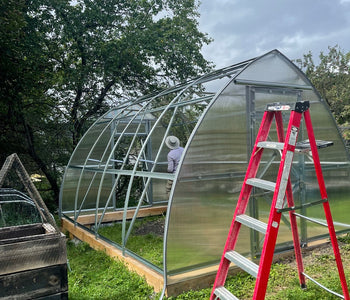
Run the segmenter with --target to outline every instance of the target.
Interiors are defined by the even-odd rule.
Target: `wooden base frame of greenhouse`
[[[71,221],[63,217],[61,221],[62,231],[69,233],[70,238],[74,237],[89,244],[93,249],[103,251],[111,257],[121,261],[126,265],[128,269],[135,272],[146,279],[147,283],[153,287],[156,293],[162,291],[164,284],[163,274],[156,271],[132,257],[128,255],[123,255],[122,251],[116,247],[102,239],[96,239],[95,235],[81,226],[75,224]],[[176,296],[185,291],[191,290],[197,290],[210,287],[214,283],[218,265],[208,267],[183,274],[168,277],[167,285],[165,293],[168,296]],[[166,212],[167,206],[140,209],[138,215],[142,217],[160,215]],[[95,215],[86,215],[79,217],[78,223],[88,227],[94,223],[95,219]],[[106,222],[118,221],[122,219],[122,212],[112,212],[105,215],[104,220]],[[274,262],[294,255],[294,250],[281,253],[274,255]],[[319,240],[309,244],[305,251],[313,249],[327,243],[327,240]],[[228,274],[233,275],[242,269],[232,266]],[[132,218],[133,211],[129,210],[127,218]]]

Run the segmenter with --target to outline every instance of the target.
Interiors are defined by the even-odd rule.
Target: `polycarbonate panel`
[[[152,136],[152,138],[149,142],[150,152],[150,158],[149,158],[152,162],[151,166],[150,164],[150,169],[152,169],[154,160],[155,160],[159,150],[159,148],[164,137],[166,131],[166,127],[162,124],[158,124],[154,129]],[[165,145],[163,145],[163,148],[159,157],[158,158],[157,164],[156,166],[155,171],[162,172],[166,172],[167,164],[167,149]]]
[[[166,185],[166,181],[164,180],[156,179],[152,179],[151,185],[152,187],[152,197],[153,203],[159,202],[166,201],[168,200],[168,196],[166,195],[166,191],[165,187]]]
[[[64,181],[62,185],[61,190],[62,195],[61,198],[65,200],[61,202],[61,208],[63,212],[70,211],[74,210],[75,196],[76,195],[77,179],[80,175],[80,170],[76,169],[71,169],[67,168],[65,174]]]
[[[246,80],[252,82],[256,81],[258,85],[259,82],[263,83],[267,86],[273,86],[273,83],[277,83],[284,84],[291,86],[293,85],[310,86],[309,81],[305,77],[301,76],[302,74],[294,65],[279,52],[271,52],[261,57],[257,60],[250,64],[249,67],[236,77],[236,81],[242,80]]]
[[[90,209],[96,209],[96,200],[102,173],[98,173],[85,171],[81,174],[81,170],[77,169],[70,169],[66,172],[65,183],[63,193],[65,200],[62,204],[62,211],[73,211],[75,208],[79,210]],[[103,207],[107,201],[108,197],[111,187],[113,179],[111,175],[106,175],[102,185],[101,192],[100,206]],[[77,189],[78,182],[77,179],[81,176],[81,179],[78,191]],[[114,204],[112,201],[110,205]]]
[[[180,172],[171,208],[171,213],[168,226],[167,263],[168,275],[216,262],[222,252],[223,246],[228,230],[237,198],[244,175],[247,156],[247,135],[244,88],[240,87],[236,88],[231,84],[224,91],[210,108],[200,126],[193,137],[186,154]]]
[[[97,180],[101,175],[106,165],[106,161],[109,154],[111,154],[105,150],[112,144],[111,134],[113,134],[114,124],[109,118],[107,122],[103,117],[90,128],[90,129],[87,135],[82,140],[77,147],[71,159],[66,171],[62,193],[62,198],[66,199],[62,203],[62,209],[65,211],[70,211],[80,207],[82,203],[82,209],[96,207],[96,188],[98,189],[99,182]],[[100,174],[95,174],[94,170],[95,170]]]
[[[70,164],[73,165],[81,165],[85,164],[87,157],[92,149],[94,153],[87,158],[94,159],[101,159],[95,154],[103,152],[106,147],[106,140],[107,134],[103,135],[103,131],[107,124],[105,123],[95,124],[89,131],[89,135],[84,139],[80,142],[71,159]],[[96,140],[100,141],[95,145]],[[101,133],[104,138],[101,139]],[[108,132],[109,137],[111,132]],[[88,161],[89,164],[93,161]]]

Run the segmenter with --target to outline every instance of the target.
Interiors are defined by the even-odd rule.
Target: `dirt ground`
[[[134,234],[139,235],[146,235],[152,233],[158,236],[163,236],[164,234],[165,219],[163,218],[161,218],[156,220],[150,221],[144,224],[138,228],[134,231]]]
[[[333,257],[334,259],[334,254],[332,245],[330,242],[326,242],[319,245],[309,247],[302,249],[302,255],[303,263],[304,267],[315,264],[319,264],[323,257]],[[349,265],[350,260],[349,253],[347,249],[347,245],[345,243],[338,241],[338,245],[340,250],[341,258],[343,263],[344,269]],[[284,257],[282,257],[275,262],[277,263],[288,264],[294,268],[297,268],[296,261],[294,254]]]

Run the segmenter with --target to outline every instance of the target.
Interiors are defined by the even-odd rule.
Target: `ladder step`
[[[265,110],[268,111],[287,111],[292,109],[295,104],[294,105],[292,104],[273,103],[269,104],[268,103]]]
[[[249,178],[251,179],[247,179],[246,183],[252,186],[253,186],[267,190],[272,191],[274,191],[276,183],[272,182],[257,178]]]
[[[229,260],[245,271],[251,275],[256,278],[258,273],[259,266],[253,262],[235,251],[232,250],[225,253],[225,258]]]
[[[311,150],[310,142],[308,139],[297,143],[296,146],[296,152],[307,152]],[[316,140],[316,145],[318,149],[319,149],[325,148],[333,145],[335,144],[331,141]]]
[[[248,227],[258,231],[264,234],[266,234],[267,226],[267,224],[257,219],[256,219],[244,214],[240,215],[237,215],[235,219],[238,222]]]
[[[229,292],[225,287],[221,286],[222,287],[219,287],[214,290],[214,294],[222,300],[239,300],[239,299]]]
[[[257,145],[258,147],[263,148],[277,150],[283,150],[284,146],[284,143],[279,142],[263,141],[264,142],[259,142]]]

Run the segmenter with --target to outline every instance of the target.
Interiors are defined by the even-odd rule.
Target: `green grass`
[[[162,268],[163,264],[163,237],[158,236],[152,233],[150,233],[143,235],[139,235],[131,234],[128,240],[127,244],[127,248],[157,266]],[[102,227],[99,231],[99,234],[121,245],[122,227],[122,223],[116,223],[111,226]],[[164,217],[155,216],[157,217],[149,217],[136,221],[133,228],[133,232],[147,223]]]
[[[69,262],[72,271],[68,272],[69,290],[69,299],[116,299],[120,300],[139,299],[158,299],[160,295],[154,293],[152,287],[148,286],[145,280],[135,273],[129,271],[122,263],[107,256],[104,252],[92,250],[87,244],[81,243],[76,246],[72,242],[68,242],[67,246]],[[307,281],[307,290],[300,289],[296,266],[285,263],[277,263],[272,266],[266,295],[266,299],[273,300],[277,299],[304,300],[315,299],[326,300],[339,298],[328,293],[309,281]],[[332,252],[323,250],[314,249],[309,255],[304,257],[305,272],[327,287],[341,294],[342,292]],[[251,299],[254,288],[254,278],[244,272],[228,278],[225,286],[241,300]],[[350,279],[350,234],[340,237],[341,251],[346,277]],[[176,297],[163,298],[168,300],[203,299],[208,299],[211,292],[211,287],[202,290],[185,292]]]
[[[159,299],[154,293],[152,287],[148,286],[145,280],[135,273],[131,272],[124,266],[122,262],[113,259],[101,251],[92,250],[87,243],[81,243],[76,246],[72,242],[68,242],[67,247],[70,270],[68,273],[69,299],[126,299]]]

